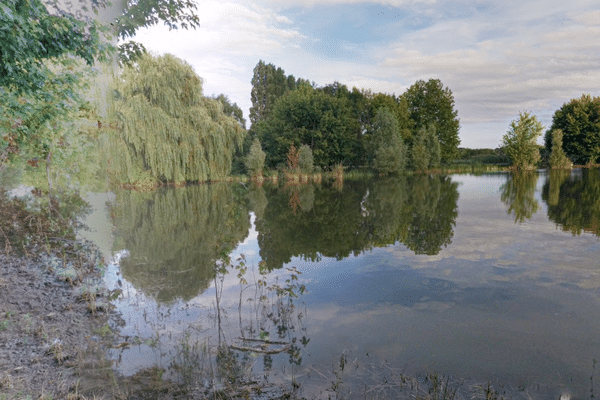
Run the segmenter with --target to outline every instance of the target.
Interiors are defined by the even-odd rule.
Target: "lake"
[[[334,392],[336,382],[342,383],[349,394],[356,382],[376,382],[386,374],[400,371],[422,382],[428,374],[441,374],[457,381],[486,382],[538,398],[558,398],[565,393],[578,398],[589,396],[594,363],[600,356],[600,170],[583,170],[473,175],[415,176],[369,180],[344,180],[343,185],[317,184],[293,186],[244,183],[224,183],[160,189],[146,194],[127,190],[86,195],[94,210],[86,221],[91,230],[80,234],[95,241],[110,261],[104,277],[109,288],[124,290],[113,303],[121,316],[112,326],[131,346],[107,350],[117,373],[129,376],[157,367],[164,371],[162,378],[188,383],[202,375],[198,371],[214,371],[202,379],[211,380],[218,365],[228,365],[231,380],[259,374],[274,382],[293,382],[316,397]]]

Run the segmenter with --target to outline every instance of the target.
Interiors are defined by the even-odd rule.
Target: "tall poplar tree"
[[[261,59],[253,71],[251,98],[252,104],[249,116],[252,125],[265,120],[269,117],[277,99],[288,91],[296,88],[296,82],[292,75],[286,76],[284,70],[276,67],[272,64],[266,64]]]
[[[115,104],[115,112],[120,125],[115,144],[115,161],[118,165],[117,170],[122,179],[130,183],[146,179],[180,183],[188,181],[204,181],[221,179],[230,174],[233,154],[237,146],[241,146],[245,132],[236,119],[223,113],[222,102],[202,96],[202,78],[197,76],[189,64],[171,55],[157,57],[147,54],[139,59],[136,67],[127,67],[116,83],[117,97]]]

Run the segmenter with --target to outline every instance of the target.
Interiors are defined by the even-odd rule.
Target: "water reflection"
[[[239,199],[239,189],[235,186],[223,184],[212,184],[173,189],[165,188],[149,193],[122,191],[116,192],[116,201],[111,206],[111,217],[116,228],[115,248],[129,250],[129,256],[120,261],[123,276],[140,289],[162,302],[169,302],[177,298],[185,300],[191,299],[207,288],[214,275],[214,261],[223,255],[227,255],[237,244],[247,236],[250,225],[248,210]]]
[[[507,175],[507,180],[500,188],[501,196],[501,200],[507,207],[507,214],[514,214],[515,223],[522,223],[532,217],[539,208],[539,204],[534,195],[538,178],[537,172],[533,171],[519,171]]]
[[[322,257],[344,258],[352,254],[356,255],[365,250],[401,242],[417,254],[435,255],[444,247],[450,244],[457,215],[458,184],[445,176],[418,176],[382,179],[373,182],[359,181],[345,181],[343,192],[323,185],[305,185],[282,190],[274,187],[253,189],[261,194],[251,193],[251,205],[256,207],[258,238],[262,260],[266,262],[269,269],[280,268],[297,256],[316,262]]]
[[[557,170],[550,170],[542,191],[542,198],[548,205],[548,218],[553,221],[565,231],[578,235],[585,231],[600,236],[600,190],[600,169],[582,169],[581,173]]]
[[[165,378],[194,382],[204,379],[199,368],[210,366],[206,379],[214,379],[212,366],[222,381],[238,381],[287,368],[306,387],[315,383],[308,372],[319,366],[329,366],[349,350],[365,366],[371,356],[385,358],[401,368],[407,365],[411,374],[447,372],[479,379],[498,379],[532,389],[537,381],[553,390],[567,384],[581,392],[581,382],[588,382],[590,358],[598,355],[599,276],[593,263],[600,242],[593,236],[572,237],[554,229],[554,223],[538,213],[534,225],[512,223],[527,221],[540,206],[536,174],[501,175],[478,177],[408,176],[367,181],[345,180],[342,190],[325,184],[284,187],[233,184],[171,189],[148,194],[119,193],[111,212],[118,229],[117,248],[127,248],[133,255],[121,261],[124,292],[115,303],[126,317],[120,334],[131,338],[132,347],[111,355],[118,372],[129,375],[155,364],[165,371]],[[599,221],[591,198],[597,198],[597,175],[549,175],[542,196],[550,212],[565,203],[569,193],[576,199],[569,207],[589,209],[576,212],[591,221]],[[247,255],[247,262],[214,272],[214,261],[247,235],[230,256]],[[307,291],[300,299],[294,298],[305,284]],[[134,289],[140,288],[155,298],[145,297]],[[179,296],[189,300],[164,303]],[[211,236],[225,232],[219,239]]]

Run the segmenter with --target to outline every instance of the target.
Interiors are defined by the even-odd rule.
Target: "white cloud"
[[[524,7],[519,7],[498,21],[482,21],[478,20],[441,22],[433,26],[410,35],[400,43],[394,45],[390,55],[383,60],[382,66],[398,72],[407,80],[438,78],[453,90],[462,124],[489,122],[510,119],[523,109],[544,113],[546,125],[550,125],[551,109],[574,97],[578,97],[583,92],[597,91],[600,80],[600,53],[595,51],[600,40],[600,27],[594,24],[600,13],[572,12],[563,18],[561,25],[556,25],[557,14],[546,9],[542,11],[548,19],[547,23],[541,21],[538,13],[533,19]],[[477,42],[476,38],[489,29],[501,29],[510,20],[520,21],[503,36]],[[457,37],[464,41],[462,48],[459,42],[449,36]],[[456,49],[446,51],[442,48]]]
[[[163,26],[141,32],[138,36],[149,48],[160,53],[168,52],[187,60],[205,80],[205,94],[225,93],[242,107],[247,118],[250,103],[249,94],[253,68],[260,59],[282,68],[289,74],[314,81],[321,85],[336,81],[374,91],[400,94],[418,79],[438,78],[453,91],[462,126],[461,137],[465,146],[496,146],[510,121],[522,110],[533,111],[549,126],[553,112],[565,102],[584,93],[598,94],[600,78],[600,54],[597,50],[600,39],[600,13],[586,0],[568,3],[551,0],[523,2],[514,0],[502,3],[430,1],[377,0],[366,3],[361,0],[291,0],[285,3],[271,0],[231,0],[226,2],[210,1],[199,3],[200,28],[195,31],[168,32]],[[329,10],[324,6],[345,5],[356,8],[350,13],[359,13],[366,4],[400,8],[407,17],[402,22],[381,27],[377,21],[368,21],[364,33],[376,32],[379,38],[376,46],[357,43],[354,37],[341,39],[343,51],[356,53],[355,59],[330,57],[323,50],[330,43],[332,54],[340,53],[340,40],[312,31],[289,10],[294,7],[307,10]],[[312,49],[318,41],[320,52]]]

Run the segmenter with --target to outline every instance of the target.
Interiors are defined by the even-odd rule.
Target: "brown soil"
[[[0,255],[0,399],[47,399],[76,399],[81,397],[77,394],[77,382],[76,367],[83,350],[87,348],[94,331],[107,321],[106,315],[97,310],[90,311],[90,299],[82,284],[75,286],[68,281],[62,280],[45,268],[43,264],[30,259],[12,256]]]

